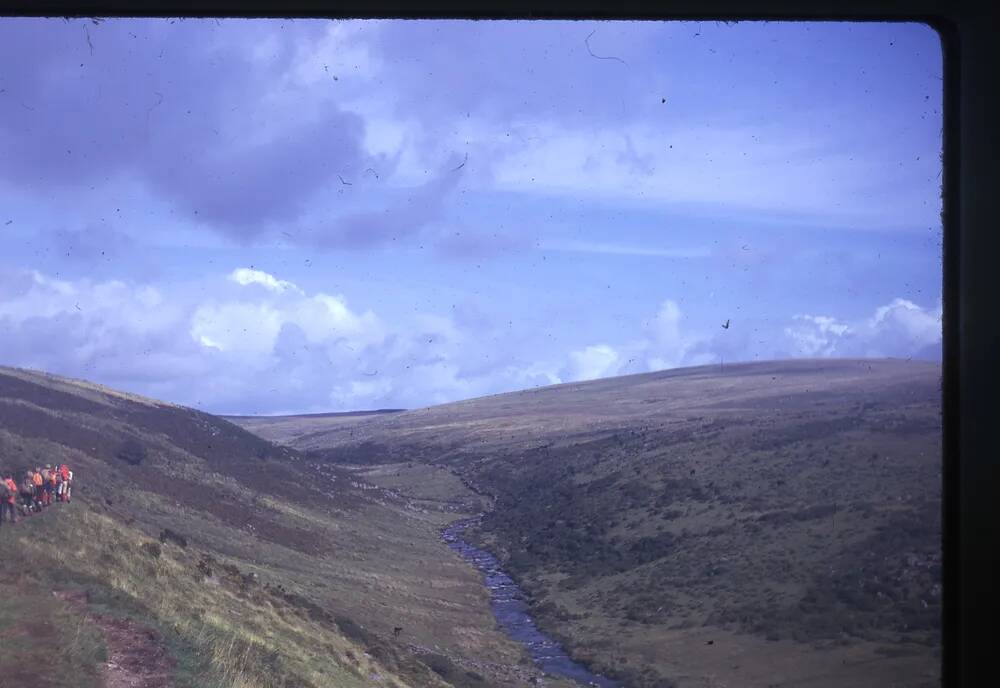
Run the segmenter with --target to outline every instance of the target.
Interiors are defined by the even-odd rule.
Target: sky
[[[939,359],[941,336],[941,200],[942,57],[936,32],[916,23],[300,20],[83,20],[0,18],[0,364],[68,375],[216,413],[269,414],[418,407],[543,385],[697,365],[802,357],[886,357]]]

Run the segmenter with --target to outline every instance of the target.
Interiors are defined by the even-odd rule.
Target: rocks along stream
[[[462,539],[463,532],[479,519],[474,518],[459,521],[445,528],[440,535],[449,547],[473,565],[483,574],[491,596],[491,608],[496,618],[509,637],[525,646],[538,667],[550,675],[571,679],[583,685],[598,686],[602,688],[618,688],[619,683],[590,671],[570,658],[559,644],[538,630],[534,623],[518,586],[501,568],[500,563],[492,554],[471,545]]]

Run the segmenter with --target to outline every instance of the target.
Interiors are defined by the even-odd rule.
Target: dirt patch
[[[71,604],[88,617],[103,633],[107,647],[107,661],[100,671],[105,688],[173,688],[172,677],[174,662],[157,632],[128,619],[89,613],[87,593],[79,592],[54,592],[53,594]]]

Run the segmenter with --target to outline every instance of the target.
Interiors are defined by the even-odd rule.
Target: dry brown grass
[[[0,545],[17,544],[3,559],[9,569],[39,572],[35,583],[90,587],[109,610],[136,615],[167,631],[180,662],[177,673],[191,685],[209,675],[217,686],[321,686],[336,677],[340,685],[355,685],[376,671],[383,685],[442,685],[410,645],[435,648],[465,669],[482,660],[500,667],[485,678],[490,685],[524,661],[523,652],[496,628],[480,578],[437,538],[440,526],[458,515],[435,503],[414,503],[375,487],[352,472],[335,470],[320,474],[292,451],[278,450],[226,422],[183,409],[138,407],[124,398],[98,400],[73,393],[59,378],[0,370],[0,407],[26,409],[20,416],[4,415],[0,430],[0,455],[13,469],[40,462],[69,463],[77,474],[74,504],[57,508],[13,531],[0,533]],[[190,544],[187,549],[165,544],[158,559],[139,546],[154,540],[164,528],[183,535]],[[134,465],[115,456],[123,438],[133,437],[148,450],[146,459]],[[362,640],[346,640],[335,620],[348,620],[365,630]],[[213,576],[198,578],[201,557],[212,557]],[[64,525],[38,540],[27,533],[48,531],[56,521]],[[62,543],[66,557],[55,556],[50,542]],[[240,582],[252,573],[257,582],[244,591]],[[391,633],[397,625],[405,630],[397,641]]]
[[[29,566],[28,578],[43,587],[79,584],[93,585],[105,604],[123,611],[138,614],[180,639],[192,655],[191,662],[205,672],[197,685],[213,685],[240,688],[276,688],[296,679],[302,688],[335,685],[352,686],[368,685],[367,677],[374,672],[399,685],[409,684],[366,656],[364,650],[276,599],[243,595],[234,581],[221,579],[218,573],[206,578],[197,567],[196,553],[172,546],[162,546],[160,556],[153,556],[140,545],[150,540],[137,531],[81,505],[75,504],[26,520],[5,543],[5,566],[15,561]]]
[[[631,686],[783,685],[836,686],[881,681],[922,685],[937,665],[940,562],[940,367],[931,363],[894,360],[821,360],[691,368],[498,395],[308,432],[291,444],[335,461],[370,464],[365,473],[372,481],[405,489],[408,462],[420,461],[453,470],[497,497],[497,506],[476,536],[499,556],[532,597],[539,624],[605,673],[623,675]],[[719,650],[701,637],[715,634],[750,659],[719,664]]]

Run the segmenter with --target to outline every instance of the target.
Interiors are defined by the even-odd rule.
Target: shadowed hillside
[[[522,391],[328,427],[307,427],[289,444],[333,463],[373,465],[417,461],[446,467],[497,501],[474,537],[494,551],[529,594],[543,629],[565,641],[577,657],[636,686],[931,686],[937,682],[940,639],[940,365],[897,360],[825,360],[775,362],[693,368]]]
[[[74,500],[0,528],[0,675],[13,677],[41,642],[67,647],[51,685],[98,686],[98,669],[109,655],[96,620],[111,628],[122,615],[160,639],[169,656],[173,685],[195,688],[349,686],[454,686],[525,685],[534,672],[519,649],[497,630],[478,576],[436,537],[440,528],[459,514],[444,505],[418,501],[378,487],[345,468],[318,465],[295,450],[270,443],[225,420],[193,410],[116,392],[87,383],[23,370],[0,368],[0,467],[11,470],[47,463],[67,463],[75,470]],[[93,618],[51,598],[53,589],[71,600],[88,600]],[[24,609],[46,609],[58,623],[40,622]],[[471,513],[481,508],[474,493],[463,494]]]

